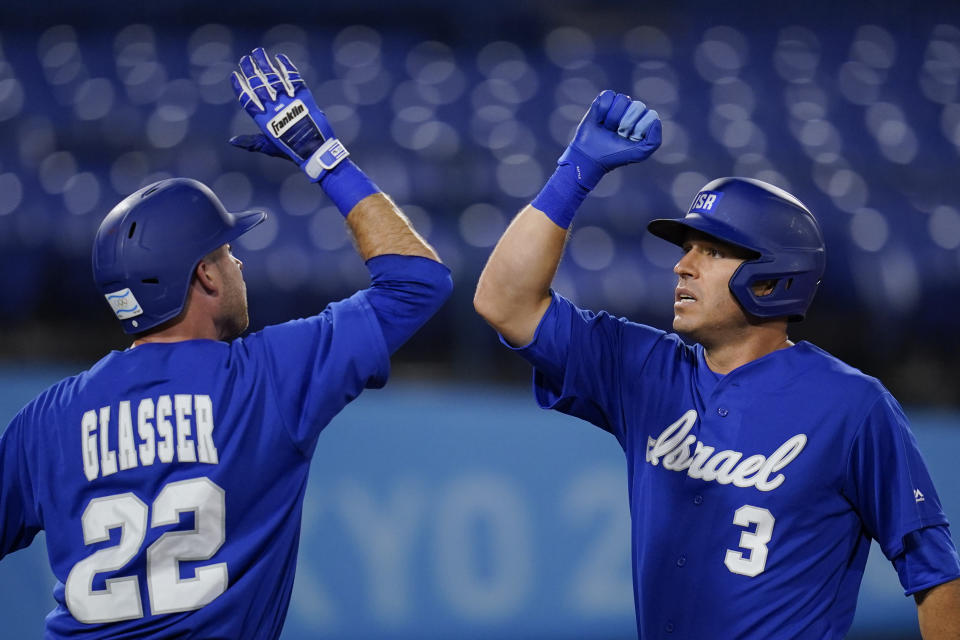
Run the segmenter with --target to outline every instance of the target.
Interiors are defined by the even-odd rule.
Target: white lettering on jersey
[[[173,426],[169,419],[172,414],[172,402],[169,395],[163,395],[158,398],[156,404],[156,429],[159,437],[157,445],[157,452],[160,462],[167,463],[172,462],[174,453],[173,438]]]
[[[119,404],[118,419],[118,450],[120,458],[119,464],[121,470],[126,470],[137,466],[137,458],[133,435],[131,414],[129,401],[121,401]]]
[[[90,481],[116,473],[121,471],[141,466],[152,466],[158,459],[162,464],[170,462],[219,464],[218,452],[213,438],[214,426],[212,400],[209,395],[175,394],[141,399],[137,406],[137,439],[134,435],[131,402],[127,400],[118,402],[115,422],[111,422],[111,405],[86,411],[81,417],[81,444],[84,475]],[[111,442],[116,442],[116,450],[111,449]]]
[[[195,395],[194,400],[197,448],[200,462],[211,464],[218,464],[218,452],[214,444],[212,434],[214,429],[212,402],[208,395]]]
[[[177,441],[177,453],[178,461],[183,462],[196,462],[196,453],[193,441],[189,439],[191,435],[191,423],[188,417],[192,414],[191,403],[192,396],[184,394],[176,394],[174,398],[176,413]]]
[[[790,438],[768,457],[761,455],[754,455],[744,458],[742,452],[730,450],[715,451],[714,447],[705,445],[689,434],[699,415],[695,410],[690,410],[665,429],[656,439],[648,436],[646,461],[655,466],[662,463],[665,469],[681,472],[686,471],[691,478],[748,488],[752,486],[762,491],[770,491],[780,486],[786,477],[778,472],[795,459],[803,449],[807,441],[806,434],[798,434]],[[692,455],[689,448],[695,445]]]
[[[107,476],[117,472],[117,468],[116,453],[109,448],[109,434],[108,430],[110,414],[110,406],[100,408],[99,415],[100,463],[102,476]]]
[[[146,398],[141,400],[138,406],[138,434],[143,441],[139,446],[140,461],[143,466],[151,466],[154,462],[156,453],[154,429],[153,424],[149,421],[153,420],[155,413],[155,408],[153,400],[149,398]]]
[[[99,465],[97,453],[97,449],[98,445],[96,432],[97,424],[97,413],[93,409],[84,413],[81,422],[81,437],[84,472],[88,481],[92,481],[98,476],[99,470]]]

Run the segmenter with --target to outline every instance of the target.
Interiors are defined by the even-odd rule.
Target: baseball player
[[[310,317],[268,327],[240,339],[249,322],[241,261],[233,255],[231,242],[264,220],[264,211],[228,212],[210,189],[195,180],[179,178],[156,182],[123,199],[103,220],[93,244],[93,267],[96,283],[134,343],[128,350],[110,353],[88,370],[44,391],[15,416],[0,440],[0,557],[29,544],[39,530],[45,530],[57,606],[46,618],[46,638],[278,638],[286,614],[294,577],[308,468],[320,432],[362,389],[381,387],[387,381],[390,355],[437,311],[452,290],[449,272],[396,207],[352,162],[291,62],[281,55],[274,66],[261,48],[241,60],[234,84],[239,100],[265,133],[236,140],[235,144],[287,155],[337,204],[371,273],[372,285]]]
[[[595,99],[542,191],[512,222],[493,252],[478,282],[475,308],[534,369],[534,391],[538,405],[580,417],[614,434],[627,455],[635,604],[639,638],[841,639],[850,627],[871,538],[895,566],[906,594],[915,596],[924,639],[960,638],[960,565],[939,500],[900,406],[881,384],[807,342],[789,340],[788,322],[803,319],[824,269],[824,245],[817,221],[797,198],[758,179],[724,178],[710,182],[696,196],[684,219],[651,221],[647,230],[683,248],[676,266],[673,329],[689,339],[609,315],[580,309],[550,289],[575,210],[607,171],[648,158],[661,143],[659,114],[627,96],[606,90]]]

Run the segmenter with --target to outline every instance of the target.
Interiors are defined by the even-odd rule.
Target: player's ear
[[[772,293],[778,281],[777,279],[771,279],[769,280],[759,281],[751,285],[752,290],[755,295],[762,297]]]
[[[211,294],[217,294],[221,282],[220,278],[221,274],[217,266],[222,258],[229,255],[228,245],[222,245],[203,257],[198,264],[194,271],[194,276],[205,291]]]
[[[194,276],[199,285],[208,293],[215,294],[219,288],[219,280],[217,271],[213,267],[215,261],[207,259],[211,256],[205,256],[197,265],[194,272]]]

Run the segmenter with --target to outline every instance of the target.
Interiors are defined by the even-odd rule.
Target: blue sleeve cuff
[[[960,577],[960,559],[951,538],[948,525],[941,525],[923,528],[909,533],[903,538],[904,552],[891,559],[907,596]]]
[[[371,286],[365,292],[366,299],[372,307],[381,328],[389,353],[393,353],[409,339],[435,314],[451,294],[453,285],[449,269],[443,264],[425,257],[390,254],[385,254],[369,259],[366,263],[372,278]]]
[[[501,343],[510,350],[518,352],[522,356],[526,357],[523,352],[530,351],[536,344],[544,327],[556,321],[558,301],[557,300],[557,294],[551,290],[551,301],[540,320],[531,339],[527,344],[519,346],[512,345],[498,332],[498,337]]]
[[[554,409],[563,395],[562,391],[569,374],[568,369],[567,356],[569,345],[569,322],[565,322],[561,319],[559,296],[551,290],[551,302],[540,321],[530,342],[522,346],[512,346],[498,333],[500,341],[509,349],[516,352],[533,365],[533,389],[536,402],[541,408]],[[558,334],[564,335],[566,339],[558,339]]]
[[[551,311],[555,307],[556,303],[555,299],[551,299],[551,302],[541,318],[530,341],[524,345],[516,346],[510,344],[501,333],[497,333],[500,343],[511,351],[521,352],[527,350],[533,346],[538,340],[541,329],[544,325],[546,319],[551,315]]]

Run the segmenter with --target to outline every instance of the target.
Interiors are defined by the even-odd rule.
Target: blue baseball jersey
[[[883,385],[806,342],[774,352],[721,376],[706,367],[702,347],[685,345],[676,335],[577,307],[556,294],[531,343],[517,350],[534,365],[534,392],[540,406],[580,417],[614,434],[626,453],[632,526],[632,561],[639,638],[842,638],[850,627],[871,539],[876,539],[886,557],[893,559],[904,552],[904,537],[926,528],[946,530],[946,517],[902,410]],[[956,554],[946,535],[953,560],[909,588],[915,591],[959,576]]]
[[[47,617],[47,638],[187,637],[232,639],[278,637],[289,604],[297,556],[302,506],[310,461],[321,429],[363,389],[383,386],[390,370],[387,343],[365,290],[313,317],[271,326],[231,343],[199,340],[167,344],[150,343],[107,355],[88,371],[58,383],[26,406],[11,422],[0,443],[0,556],[27,545],[41,528],[45,531],[50,564],[58,582],[53,593],[58,606]]]

